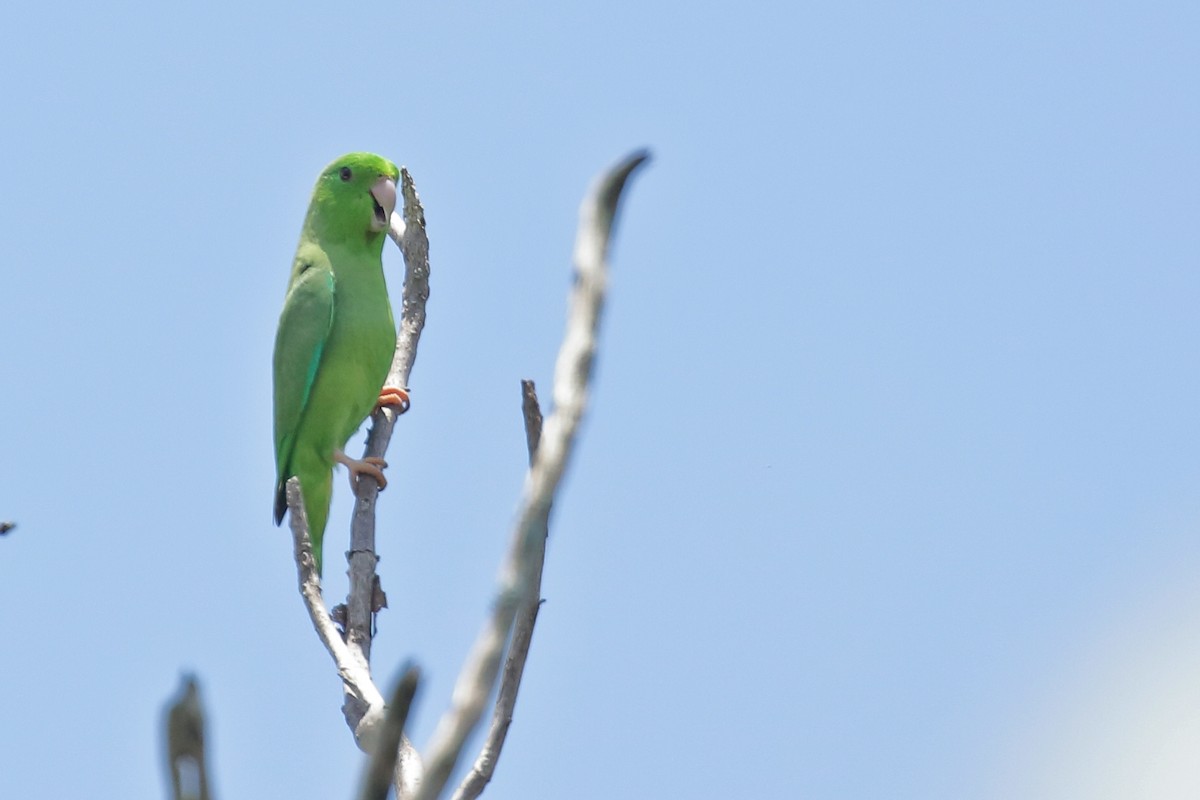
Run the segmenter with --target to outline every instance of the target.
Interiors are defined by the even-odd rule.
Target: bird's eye
[[[343,167],[340,171],[340,177],[343,182],[351,181],[352,176],[352,170],[348,167]]]

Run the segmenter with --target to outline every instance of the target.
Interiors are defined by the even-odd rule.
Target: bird
[[[340,157],[327,166],[316,181],[295,254],[275,340],[273,361],[276,476],[274,518],[279,526],[287,510],[286,485],[292,476],[299,479],[318,578],[322,571],[322,545],[331,501],[334,464],[346,465],[353,489],[362,474],[372,475],[383,489],[385,463],[381,458],[352,459],[344,453],[345,444],[377,405],[408,406],[408,395],[402,388],[384,386],[396,345],[396,331],[382,267],[382,251],[396,203],[399,171],[393,162],[373,153],[354,152]]]

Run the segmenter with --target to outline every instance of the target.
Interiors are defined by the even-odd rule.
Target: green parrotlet
[[[398,168],[390,161],[370,153],[351,153],[336,160],[322,172],[315,187],[302,230],[279,323],[274,350],[274,431],[277,472],[274,517],[279,525],[287,509],[285,485],[292,476],[299,478],[318,575],[322,566],[322,543],[331,500],[334,462],[348,466],[352,487],[360,473],[372,474],[384,486],[382,468],[387,465],[379,459],[352,460],[342,452],[347,441],[379,402],[407,407],[407,396],[401,388],[381,391],[393,357],[396,332],[380,260],[397,195]]]

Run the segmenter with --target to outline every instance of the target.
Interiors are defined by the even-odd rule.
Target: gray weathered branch
[[[517,523],[501,574],[492,614],[477,639],[456,682],[451,706],[436,728],[424,760],[424,772],[417,798],[427,800],[439,797],[457,761],[465,740],[479,721],[496,678],[517,610],[530,600],[540,542],[545,543],[545,520],[568,462],[585,407],[607,277],[606,258],[611,231],[623,187],[631,173],[649,157],[645,152],[636,152],[600,176],[583,202],[574,254],[575,282],[570,300],[566,330],[556,364],[554,382],[554,410],[544,425],[537,453],[526,480]]]
[[[401,169],[401,188],[403,199],[403,215],[393,212],[389,235],[402,251],[405,263],[402,309],[395,354],[385,385],[405,389],[416,358],[419,340],[426,318],[425,305],[429,295],[429,256],[424,213],[409,171]],[[349,589],[347,598],[345,640],[364,662],[369,664],[374,614],[387,604],[376,573],[378,558],[375,542],[375,505],[379,488],[374,478],[365,475],[359,478],[351,529],[351,541],[348,556]],[[394,407],[384,406],[374,413],[363,457],[383,457],[390,442],[398,412]],[[366,709],[352,693],[346,693],[343,711],[351,728],[356,730]]]

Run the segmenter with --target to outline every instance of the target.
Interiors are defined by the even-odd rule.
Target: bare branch
[[[554,386],[555,410],[545,423],[539,447],[526,480],[518,521],[501,575],[491,617],[479,635],[458,678],[450,707],[435,729],[425,760],[425,771],[417,797],[426,800],[439,797],[455,765],[465,741],[478,722],[497,676],[506,643],[518,608],[530,599],[540,542],[545,543],[545,521],[568,461],[585,405],[607,275],[606,258],[610,234],[621,192],[630,174],[649,157],[645,152],[636,152],[602,175],[591,189],[582,206],[574,256],[576,270],[566,330],[556,363]]]
[[[419,682],[419,670],[413,666],[406,666],[402,672],[402,677],[397,682],[390,699],[377,745],[368,763],[368,767],[359,796],[359,800],[386,800],[393,781],[404,728]]]
[[[401,176],[401,188],[404,199],[403,217],[393,212],[389,234],[403,252],[406,267],[402,306],[403,310],[393,362],[385,384],[405,389],[416,357],[419,340],[425,321],[425,304],[429,295],[429,258],[424,213],[409,172],[403,168]],[[377,598],[381,595],[376,574],[378,559],[375,543],[375,505],[379,489],[373,477],[363,476],[359,480],[351,531],[351,544],[348,556],[350,585],[347,600],[346,642],[359,652],[363,661],[369,664],[373,616],[380,608]],[[363,457],[383,457],[390,442],[397,414],[394,407],[383,407],[375,412]],[[349,722],[362,711],[350,695],[343,709]]]
[[[541,602],[541,582],[545,557],[545,545],[548,534],[548,508],[547,515],[540,518],[540,535],[535,536],[534,568],[529,591],[517,611],[513,627],[513,631],[488,734],[483,746],[471,769],[453,795],[453,800],[473,800],[481,794],[492,777],[512,721],[516,700]],[[541,436],[543,420],[533,380],[522,380],[522,402],[529,461],[532,466]]]
[[[205,720],[197,681],[193,675],[184,675],[178,698],[167,709],[167,753],[173,800],[210,800],[211,796],[208,781],[205,738]]]
[[[361,749],[373,753],[374,730],[382,720],[382,701],[377,705],[378,690],[370,680],[369,668],[374,614],[387,604],[376,571],[378,560],[375,539],[375,506],[379,487],[373,478],[365,475],[359,479],[351,528],[351,544],[347,554],[349,589],[344,609],[346,664],[362,665],[353,682],[344,681],[343,713]],[[401,191],[404,199],[403,214],[392,213],[389,235],[401,249],[405,263],[402,310],[395,354],[385,384],[405,389],[416,357],[418,343],[425,321],[425,304],[429,294],[429,258],[424,213],[409,171],[401,169]],[[383,457],[389,444],[398,412],[394,407],[383,407],[373,414],[364,456]],[[415,791],[421,772],[419,755],[407,739],[402,737],[397,769],[399,797],[410,797]],[[362,682],[364,675],[371,688],[366,694]],[[344,664],[334,655],[341,675]]]

